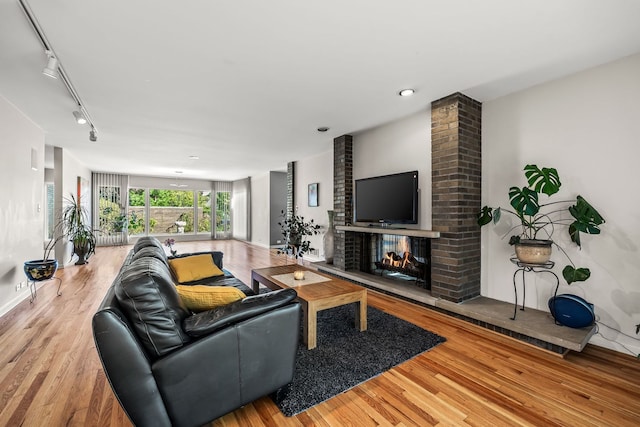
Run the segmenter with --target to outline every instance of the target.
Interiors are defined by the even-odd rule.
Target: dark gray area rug
[[[354,326],[355,303],[318,312],[317,348],[308,351],[301,338],[297,353],[294,377],[292,382],[270,396],[285,416],[292,416],[347,390],[411,358],[432,348],[447,340],[442,337],[372,307],[368,307],[368,330],[360,333]]]

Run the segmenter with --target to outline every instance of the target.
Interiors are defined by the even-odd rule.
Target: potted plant
[[[314,249],[310,247],[310,241],[305,237],[319,234],[320,225],[316,224],[312,218],[310,221],[305,221],[304,217],[295,214],[291,216],[286,216],[283,210],[281,213],[283,220],[277,224],[281,227],[281,231],[284,239],[284,246],[277,252],[293,255],[296,259],[303,257],[304,253]]]
[[[89,216],[87,211],[79,202],[72,193],[66,201],[67,203],[63,210],[60,223],[62,230],[62,235],[67,236],[73,244],[73,253],[79,256],[76,265],[85,264],[90,256],[95,253],[96,241],[96,237],[92,228],[88,225],[89,221]]]
[[[87,259],[95,252],[96,242],[96,237],[93,230],[87,225],[88,221],[88,214],[83,206],[79,204],[75,197],[71,193],[70,198],[64,199],[67,203],[63,210],[62,215],[54,228],[54,237],[45,246],[42,259],[26,261],[24,264],[24,272],[28,279],[32,281],[42,281],[51,279],[57,270],[58,266],[57,260],[49,258],[57,242],[67,239],[72,242],[74,247],[73,253],[78,255],[79,258],[75,265],[80,265],[86,263]]]
[[[552,237],[556,228],[566,228],[572,243],[581,248],[581,233],[600,234],[600,225],[606,221],[588,201],[579,195],[575,199],[554,201],[546,200],[559,191],[561,184],[557,170],[553,168],[540,168],[536,165],[530,164],[525,166],[524,172],[528,185],[521,188],[516,186],[510,187],[508,195],[513,210],[484,206],[477,215],[478,225],[483,226],[491,222],[498,224],[504,212],[516,217],[519,223],[508,230],[503,237],[515,232],[510,238],[509,244],[514,245],[520,261],[526,264],[544,264],[548,262],[552,246],[556,246],[570,262],[561,272],[568,284],[579,281],[586,281],[590,276],[590,269],[576,266],[568,254]],[[528,253],[533,258],[524,258]]]

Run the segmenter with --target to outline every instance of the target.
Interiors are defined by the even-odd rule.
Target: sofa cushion
[[[168,261],[175,278],[178,283],[186,283],[217,276],[224,276],[224,272],[215,265],[211,256],[207,254],[202,254],[200,255],[196,255],[171,259]]]
[[[183,319],[191,315],[178,294],[167,266],[161,261],[153,257],[144,257],[133,261],[122,272],[114,285],[116,296],[125,314],[133,326],[134,330],[150,356],[159,357],[181,347],[190,340],[181,327]]]
[[[187,308],[194,312],[199,312],[211,309],[223,305],[229,304],[247,297],[244,293],[236,288],[228,286],[213,286],[197,285],[189,286],[177,285],[176,288],[182,300],[185,304]]]
[[[197,255],[207,254],[212,257],[213,261],[218,268],[223,269],[223,252],[217,251],[199,251],[197,252],[183,253],[170,256],[168,259],[175,259]]]

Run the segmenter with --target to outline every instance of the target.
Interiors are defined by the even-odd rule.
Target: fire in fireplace
[[[428,258],[429,249],[427,239],[405,236],[383,234],[378,236],[375,243],[375,249],[371,251],[374,259],[375,270],[383,276],[391,274],[394,277],[403,280],[412,280],[419,286],[429,289],[428,271],[429,267]]]

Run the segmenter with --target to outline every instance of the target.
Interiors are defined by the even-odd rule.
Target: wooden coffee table
[[[294,264],[283,266],[270,267],[252,270],[251,275],[253,291],[257,294],[260,283],[273,290],[285,288],[291,288],[295,289],[302,304],[303,316],[303,339],[309,350],[317,346],[317,313],[323,310],[351,303],[358,303],[355,312],[355,324],[361,332],[367,330],[367,293],[365,288],[343,280]],[[305,270],[305,280],[293,280],[293,274],[294,270]]]

